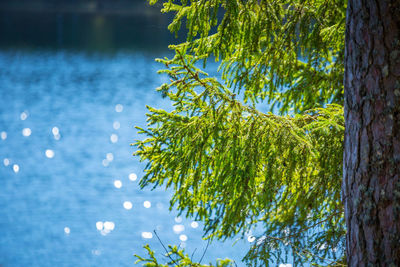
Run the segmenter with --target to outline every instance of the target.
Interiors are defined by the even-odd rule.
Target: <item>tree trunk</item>
[[[343,185],[342,190],[347,228],[346,245],[346,255],[349,266],[400,266],[400,0],[349,0],[347,11],[345,65],[344,85],[345,89],[345,136]]]

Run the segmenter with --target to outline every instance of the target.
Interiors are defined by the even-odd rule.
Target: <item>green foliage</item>
[[[322,106],[328,102],[341,104],[343,100],[343,69],[345,16],[346,0],[340,0],[223,0],[173,1],[165,1],[163,12],[176,12],[175,18],[168,28],[176,34],[184,20],[188,31],[188,41],[181,46],[187,48],[191,54],[208,57],[212,55],[218,60],[222,60],[221,65],[222,77],[229,87],[233,87],[238,91],[245,90],[245,100],[259,101],[266,98],[271,103],[280,105],[280,112],[287,112],[291,107],[298,113],[318,106]]]
[[[170,205],[188,216],[193,216],[205,223],[205,234],[210,238],[224,239],[245,233],[255,228],[262,230],[244,260],[249,265],[266,266],[272,262],[281,262],[287,253],[291,253],[296,263],[335,264],[336,260],[343,257],[344,235],[345,231],[340,192],[341,187],[344,122],[342,105],[343,97],[343,60],[345,1],[307,1],[303,0],[281,1],[230,0],[182,1],[165,1],[163,12],[174,11],[176,16],[168,28],[176,33],[184,20],[188,31],[187,42],[170,48],[177,52],[172,59],[159,59],[167,68],[159,72],[169,75],[171,81],[156,89],[172,101],[175,109],[170,112],[149,107],[148,128],[138,130],[148,138],[136,142],[137,154],[147,162],[146,173],[140,182],[141,186],[164,186],[175,189]],[[197,67],[212,56],[220,62],[221,83]],[[280,115],[259,112],[255,107],[255,102],[270,102],[272,111],[277,104]],[[150,253],[150,262],[154,264],[156,260]],[[243,101],[237,100],[236,95],[243,96]]]
[[[233,262],[228,259],[217,259],[215,266],[210,263],[210,265],[204,265],[200,263],[193,262],[189,255],[185,254],[184,250],[180,249],[175,246],[168,246],[169,250],[165,256],[170,260],[165,264],[160,263],[158,259],[154,256],[154,251],[147,245],[143,247],[147,250],[148,258],[144,258],[138,255],[134,256],[139,259],[134,263],[142,263],[143,266],[150,267],[165,267],[172,266],[183,267],[187,266],[196,267],[210,267],[208,266],[224,267],[233,266]]]

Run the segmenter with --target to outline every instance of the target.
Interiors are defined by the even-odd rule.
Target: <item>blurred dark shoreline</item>
[[[147,0],[0,0],[0,49],[44,50],[48,49],[111,53],[119,51],[135,51],[148,52],[166,51],[169,44],[180,43],[186,39],[180,34],[178,39],[166,29],[174,14],[162,14],[160,3],[150,6]]]
[[[154,6],[150,6],[146,0],[0,0],[0,11],[5,12],[41,13],[49,13],[66,14],[70,13],[79,14],[119,15],[140,16],[152,16],[161,17],[160,8],[162,7],[158,3]]]

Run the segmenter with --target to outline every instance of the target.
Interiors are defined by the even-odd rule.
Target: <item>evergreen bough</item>
[[[343,61],[346,0],[211,0],[173,1],[163,1],[163,12],[174,12],[175,16],[168,30],[177,34],[182,24],[186,24],[187,38],[185,43],[169,46],[176,52],[173,58],[157,59],[167,67],[159,72],[170,76],[170,81],[156,89],[172,101],[174,108],[171,112],[149,107],[148,128],[138,130],[148,138],[134,143],[138,150],[134,153],[148,163],[139,185],[146,186],[173,188],[174,192],[171,203],[179,212],[204,222],[205,238],[222,240],[245,233],[255,228],[264,230],[258,236],[244,259],[245,263],[252,266],[265,266],[282,262],[287,254],[293,255],[294,262],[299,265],[309,264],[338,266],[343,263],[345,226],[341,196],[342,162],[344,129],[343,106]],[[168,264],[182,266],[196,266],[182,250],[171,247],[169,252],[177,260]],[[203,70],[210,58],[220,62],[219,77],[211,77]],[[147,266],[161,266],[148,246],[149,258],[136,257]],[[267,105],[271,112],[265,114],[256,109],[261,105]],[[221,261],[215,266],[225,266],[233,262]],[[151,5],[158,0],[150,0]]]

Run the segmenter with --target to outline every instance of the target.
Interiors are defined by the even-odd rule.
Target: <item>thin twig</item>
[[[181,249],[181,244],[182,244],[181,242],[178,246],[177,251],[179,252],[180,247]],[[175,256],[178,257],[179,253],[178,255]]]
[[[327,218],[316,223],[303,229],[299,232],[288,235],[283,238],[289,238],[296,237],[308,230],[317,226],[319,226],[318,225],[330,220],[333,217],[343,212],[343,210],[340,210],[340,211],[330,214]]]
[[[208,242],[206,247],[201,258],[200,259],[199,263],[200,265],[203,258],[204,257],[210,243],[210,239],[208,239]]]
[[[178,266],[176,262],[172,258],[170,255],[170,254],[165,246],[158,235],[156,231],[157,230],[153,230],[153,231],[155,234],[157,238],[165,250],[167,254],[167,255],[171,261],[176,265],[174,266]]]
[[[300,256],[301,257],[306,257],[300,254],[301,253],[305,255],[307,254],[314,257],[318,258],[323,261],[328,262],[330,263],[328,264],[340,264],[340,263],[334,260],[323,257],[320,256],[313,253],[305,248],[302,248],[293,244],[294,243],[290,241],[282,238],[266,235],[266,239],[267,238],[279,241],[283,243],[286,243],[292,247],[293,252]],[[346,265],[341,265],[344,266]]]
[[[197,249],[198,248],[195,248],[192,254],[190,259],[192,260],[190,261],[193,261],[193,257]]]
[[[191,256],[190,261],[190,267],[193,266],[193,257],[197,249],[198,248],[195,248]]]

